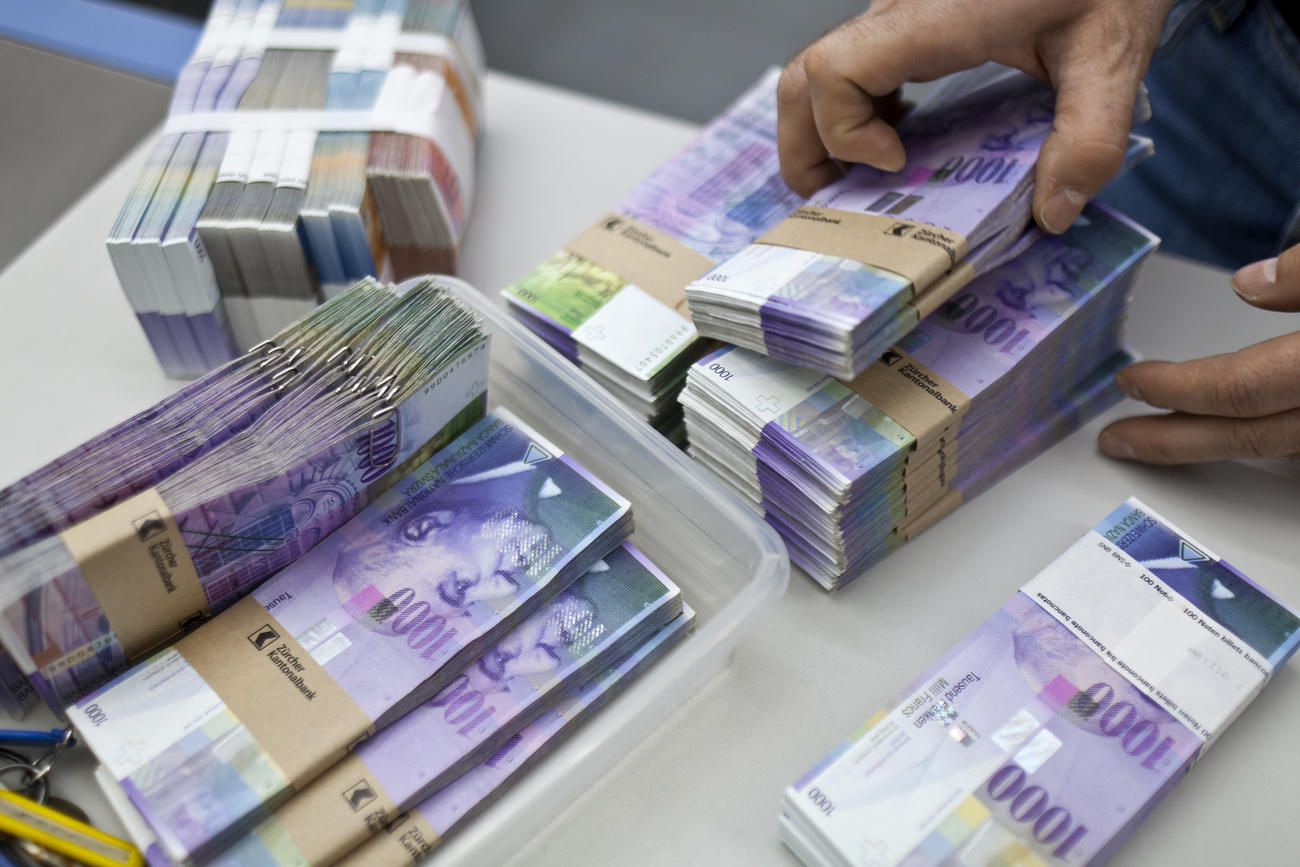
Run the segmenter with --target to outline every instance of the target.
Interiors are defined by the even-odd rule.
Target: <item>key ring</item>
[[[73,731],[70,726],[65,732],[63,738],[30,764],[34,772],[31,783],[44,782],[46,777],[63,751],[73,743]],[[43,804],[44,798],[38,799]]]
[[[0,747],[0,757],[5,763],[0,765],[0,778],[9,773],[20,772],[26,776],[26,780],[21,787],[21,792],[38,803],[44,804],[48,796],[48,776],[62,752],[73,743],[73,730],[68,728],[59,742],[55,744],[33,761],[14,751]]]
[[[19,791],[39,804],[44,804],[48,795],[48,781],[46,777],[49,769],[39,770],[32,764],[23,759],[19,761],[11,761],[0,766],[0,778],[3,778],[5,774],[16,771],[25,773],[28,779]],[[3,757],[8,759],[17,758],[16,754],[10,754]],[[0,750],[0,754],[9,752]]]

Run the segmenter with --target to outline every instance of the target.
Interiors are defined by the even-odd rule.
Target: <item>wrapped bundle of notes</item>
[[[414,867],[437,846],[499,797],[514,780],[531,768],[583,722],[630,683],[645,668],[685,634],[693,624],[694,612],[683,602],[683,613],[611,668],[574,690],[514,735],[492,756],[413,808],[375,830],[365,842],[338,863],[352,867]]]
[[[466,0],[362,0],[343,4],[321,0],[217,0],[193,56],[178,78],[166,123],[108,236],[108,249],[120,282],[166,374],[188,378],[215,368],[365,275],[455,272],[458,247],[472,199],[484,56]]]
[[[894,708],[877,714],[786,791],[780,825],[782,839],[808,865],[1091,865],[1105,863],[1147,814],[1253,700],[1300,643],[1300,619],[1294,611],[1134,498],[1129,500],[1019,590],[1015,596],[914,681]]]
[[[407,737],[435,738],[440,716],[489,748],[498,744],[487,728],[515,702],[520,723],[543,704],[514,675],[572,683],[584,666],[577,660],[607,633],[614,634],[613,655],[672,620],[680,609],[676,588],[630,551],[625,561],[616,551],[632,530],[631,504],[507,411],[498,409],[439,451],[306,554],[222,614],[69,709],[70,719],[173,862],[190,863],[211,859],[341,759],[357,741],[414,713],[413,721],[356,757],[396,804],[412,804],[482,753],[454,737],[413,764],[399,768]],[[482,695],[494,675],[507,680],[510,697]],[[513,628],[527,622],[521,641],[497,645]],[[527,619],[551,600],[556,602],[539,623]]]
[[[500,752],[541,714],[670,628],[675,632],[685,619],[678,588],[627,542],[509,632],[503,639],[455,676],[449,686],[375,735],[307,786],[214,862],[231,867],[246,864],[330,864],[370,839],[376,828],[437,793]],[[373,798],[360,805],[338,795],[355,786],[362,779]]]
[[[1023,252],[1039,236],[1030,219],[1034,171],[1039,150],[1054,118],[1054,90],[1024,74],[989,65],[948,79],[924,104],[906,115],[897,128],[909,160],[901,172],[889,173],[861,165],[851,166],[845,177],[814,194],[807,205],[685,289],[692,318],[698,332],[843,379],[856,377],[883,352],[972,279]],[[1151,153],[1149,140],[1131,138],[1126,165]],[[1144,94],[1135,110],[1135,122],[1145,119],[1149,111]]]
[[[746,245],[787,216],[801,201],[780,179],[776,148],[776,70],[772,70],[709,125],[683,150],[645,179],[609,214],[503,292],[510,309],[525,324],[671,439],[682,441],[681,413],[675,401],[688,367],[706,349],[687,313],[684,286]]]
[[[430,716],[428,730],[436,750],[452,752],[467,767],[404,813],[393,811],[397,799],[363,761],[347,756],[210,863],[214,865],[279,867],[334,864],[360,865],[415,865],[499,796],[688,632],[696,614],[665,582],[657,586],[643,575],[655,567],[647,565],[613,577],[638,581],[642,612],[615,626],[613,639],[596,632],[610,620],[600,611],[577,628],[568,627],[571,592],[565,591],[510,632],[500,642],[464,670],[451,687],[393,724],[393,729],[414,730],[408,718]],[[106,765],[99,765],[96,779],[152,866],[169,863],[156,838],[139,817]],[[560,678],[575,663],[584,668],[569,686],[552,688],[557,678],[548,674],[541,689],[533,689],[518,673],[552,668]],[[426,774],[418,749],[403,753],[410,770],[388,769],[409,784],[396,783],[402,792]],[[646,622],[662,620],[679,606],[681,612],[642,639],[627,640],[629,629],[644,630]],[[484,671],[497,670],[503,652],[517,669],[506,683]],[[638,598],[637,592],[603,597],[628,613]],[[524,713],[507,695],[522,685],[528,702],[539,705]],[[487,692],[456,686],[458,681],[477,676],[480,682],[491,684]],[[617,571],[616,555],[599,564],[579,582],[591,581],[607,565]],[[570,649],[544,645],[542,636],[560,634]],[[488,740],[498,745],[491,751],[468,743]],[[485,695],[491,709],[475,716]],[[597,655],[611,660],[590,670]],[[530,646],[534,648],[526,657],[514,654]],[[396,744],[386,734],[375,740]],[[371,751],[367,740],[357,754]],[[471,765],[464,760],[486,756]],[[575,584],[576,594],[589,589]],[[625,648],[610,652],[617,642]],[[326,782],[343,782],[329,789]]]
[[[42,696],[57,710],[106,681],[140,657],[228,605],[346,521],[404,473],[481,418],[486,406],[488,339],[477,317],[442,282],[425,280],[398,287],[365,280],[275,338],[0,492],[0,642]]]
[[[785,540],[793,561],[830,590],[843,585],[911,538],[1120,399],[1112,375],[1130,359],[1121,347],[1123,317],[1136,270],[1157,245],[1156,237],[1115,212],[1093,203],[1064,235],[1040,237],[1024,254],[968,284],[859,376],[846,382],[736,347],[719,348],[692,367],[682,397],[692,454],[759,507]]]

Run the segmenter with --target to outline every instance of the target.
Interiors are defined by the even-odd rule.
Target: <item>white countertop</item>
[[[782,790],[971,629],[1113,507],[1133,493],[1293,606],[1300,605],[1300,476],[1237,463],[1165,470],[1112,462],[1095,452],[1099,420],[952,515],[843,591],[830,596],[796,570],[786,597],[769,607],[738,645],[730,664],[665,719],[654,734],[562,813],[512,863],[520,865],[797,864],[776,836]],[[136,149],[0,275],[0,326],[5,352],[0,364],[0,486],[9,482],[178,387],[162,377],[111,270],[103,240],[146,152]],[[464,250],[462,276],[489,293],[512,281],[608,209],[647,172],[690,139],[691,125],[493,73],[488,78],[486,132],[480,155],[480,188]],[[1300,671],[1294,663],[1278,672],[1270,686],[1121,848],[1112,864],[1272,864],[1294,861],[1299,841],[1300,759],[1293,732],[1300,703]],[[1140,276],[1129,328],[1130,343],[1145,357],[1177,360],[1229,350],[1300,327],[1300,319],[1253,310],[1234,297],[1224,273],[1159,255]],[[60,769],[55,789],[74,799],[107,829],[119,828],[87,781],[88,755]],[[1105,419],[1139,409],[1127,402]]]

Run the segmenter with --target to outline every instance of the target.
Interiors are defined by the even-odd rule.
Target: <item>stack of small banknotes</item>
[[[909,160],[902,171],[891,173],[855,164],[842,179],[821,190],[789,218],[686,288],[692,318],[698,332],[846,380],[857,376],[883,352],[970,280],[1025,251],[1038,236],[1030,214],[1037,154],[1054,121],[1053,88],[1021,73],[991,64],[950,78],[897,126]],[[1134,138],[1126,155],[1130,163],[1151,153],[1150,141]],[[1150,114],[1144,94],[1135,108],[1135,123]]]
[[[775,138],[777,70],[771,70],[672,159],[658,168],[595,225],[503,292],[512,313],[664,434],[681,441],[681,414],[675,400],[688,367],[706,348],[689,319],[683,290],[686,284],[778,223],[802,202],[780,180]]]
[[[118,278],[167,375],[195,376],[214,368],[308,312],[317,303],[367,275],[455,272],[457,248],[472,199],[483,55],[467,0],[216,0],[194,55],[179,76],[166,123],[109,234],[107,244]]]
[[[477,317],[442,280],[422,280],[399,287],[364,280],[260,347],[189,384],[163,401],[0,491],[0,642],[43,698],[57,711],[127,668],[131,659],[140,657],[233,602],[345,522],[401,475],[483,417],[489,341]]]
[[[70,708],[70,719],[101,762],[118,803],[128,805],[158,863],[327,864],[341,858],[385,827],[422,842],[405,856],[418,855],[497,790],[503,782],[681,634],[691,617],[675,584],[626,541],[632,529],[631,504],[511,413],[498,408],[430,458],[331,535],[227,611]],[[447,815],[444,790],[464,779],[475,794]]]
[[[780,822],[781,837],[807,865],[1086,865],[1103,863],[1244,708],[1300,644],[1300,616],[1200,544],[1132,498],[1023,587],[1013,598],[913,682],[893,709],[878,713],[787,790]]]
[[[1065,436],[1119,398],[1112,374],[1131,360],[1122,348],[1122,322],[1135,272],[1158,243],[1150,233],[1106,207],[1091,203],[1065,235],[1040,237],[1025,253],[968,284],[859,376],[847,382],[737,347],[721,347],[692,366],[682,396],[692,453],[758,506],[785,540],[793,560],[829,590],[842,586],[920,531]]]

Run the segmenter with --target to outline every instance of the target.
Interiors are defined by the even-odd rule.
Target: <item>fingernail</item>
[[[1231,281],[1234,291],[1247,302],[1256,302],[1266,299],[1276,289],[1277,279],[1278,259],[1276,257],[1247,265],[1236,272]]]
[[[1142,401],[1143,399],[1139,389],[1136,384],[1126,377],[1120,376],[1116,378],[1116,383],[1120,390],[1128,397],[1135,400]]]
[[[1136,458],[1136,452],[1129,443],[1110,433],[1102,433],[1099,438],[1098,444],[1101,451],[1108,456],[1119,459],[1131,460]]]
[[[1072,188],[1065,188],[1053,194],[1039,214],[1040,223],[1049,233],[1058,234],[1065,231],[1077,217],[1088,200],[1088,194]]]

